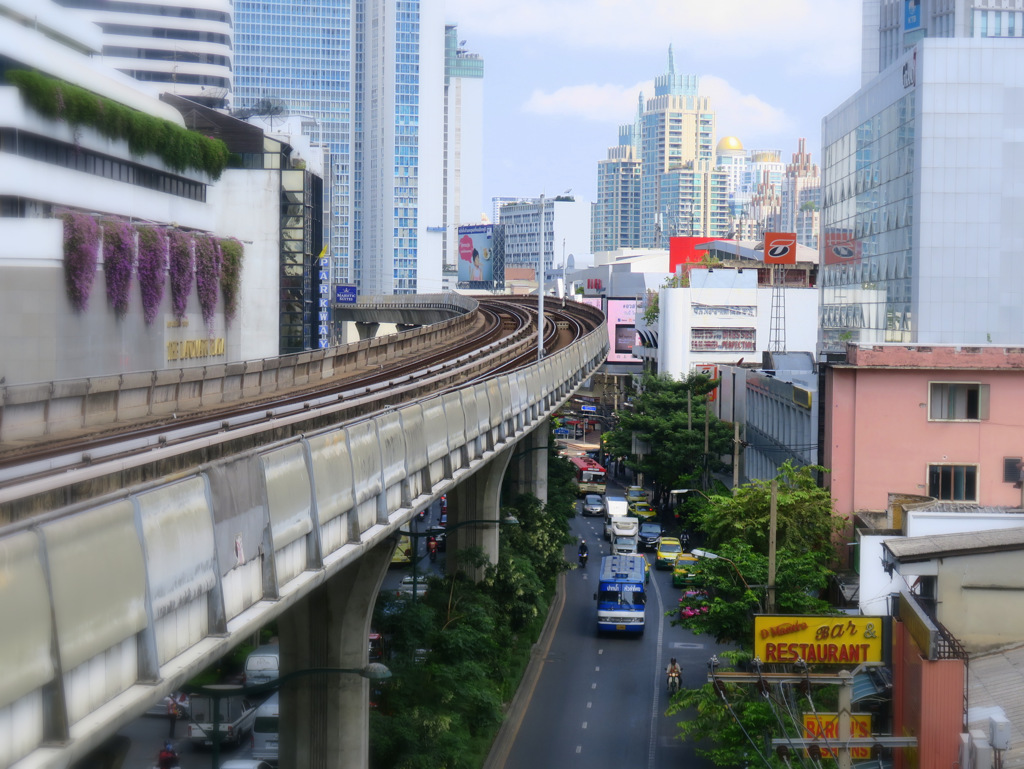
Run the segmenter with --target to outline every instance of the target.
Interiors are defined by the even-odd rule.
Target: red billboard
[[[771,265],[796,264],[796,258],[797,246],[795,233],[789,233],[767,232],[764,237],[764,264]]]
[[[669,271],[674,274],[679,265],[700,263],[707,252],[696,248],[697,245],[709,242],[709,238],[702,236],[682,236],[669,238]]]

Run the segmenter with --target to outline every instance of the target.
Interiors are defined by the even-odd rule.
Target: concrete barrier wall
[[[306,385],[326,380],[355,364],[378,365],[393,359],[401,351],[425,346],[426,339],[438,333],[443,340],[457,336],[471,321],[478,302],[471,297],[452,294],[360,298],[359,308],[401,309],[414,316],[419,310],[433,321],[438,314],[459,314],[431,325],[324,350],[309,351],[277,358],[69,380],[6,386],[0,384],[0,443],[39,438],[64,432],[231,403],[246,397],[271,394],[287,387]]]
[[[372,547],[391,537],[418,512],[542,423],[603,362],[608,350],[604,324],[577,344],[529,368],[414,403],[355,424],[302,436],[203,467],[183,476],[92,503],[85,509],[55,511],[42,519],[7,528],[0,536],[0,611],[6,631],[0,635],[0,767],[66,766],[251,634]]]

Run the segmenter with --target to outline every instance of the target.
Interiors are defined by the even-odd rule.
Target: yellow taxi
[[[690,573],[693,564],[697,562],[697,557],[689,553],[682,552],[678,555],[674,561],[673,568],[672,585],[676,587],[684,587],[692,582],[692,577]]]
[[[646,490],[641,486],[628,486],[624,495],[628,503],[641,502],[646,502],[648,498]]]
[[[629,513],[641,520],[655,518],[657,517],[657,513],[654,509],[648,502],[644,501],[645,502],[636,502],[629,504]]]
[[[676,558],[683,552],[679,538],[667,537],[662,537],[656,552],[656,560],[655,565],[657,569],[668,569],[673,567]]]

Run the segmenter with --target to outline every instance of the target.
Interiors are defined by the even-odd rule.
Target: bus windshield
[[[642,610],[645,605],[645,595],[642,586],[625,584],[602,584],[598,593],[598,600],[602,608],[613,606],[631,610]]]

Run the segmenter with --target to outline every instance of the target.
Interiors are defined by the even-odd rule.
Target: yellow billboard
[[[845,615],[833,616],[759,615],[754,618],[755,626],[754,653],[765,663],[792,663],[801,660],[809,664],[822,664],[855,666],[861,663],[882,661],[882,621],[880,617],[849,616]]]
[[[822,758],[836,758],[835,751],[826,747],[826,743],[834,745],[839,741],[838,732],[839,714],[831,713],[808,714],[803,715],[803,724],[804,738],[823,740],[820,746]],[[850,714],[850,737],[857,738],[871,738],[871,714]],[[850,758],[855,759],[871,759],[871,746],[850,747]]]

